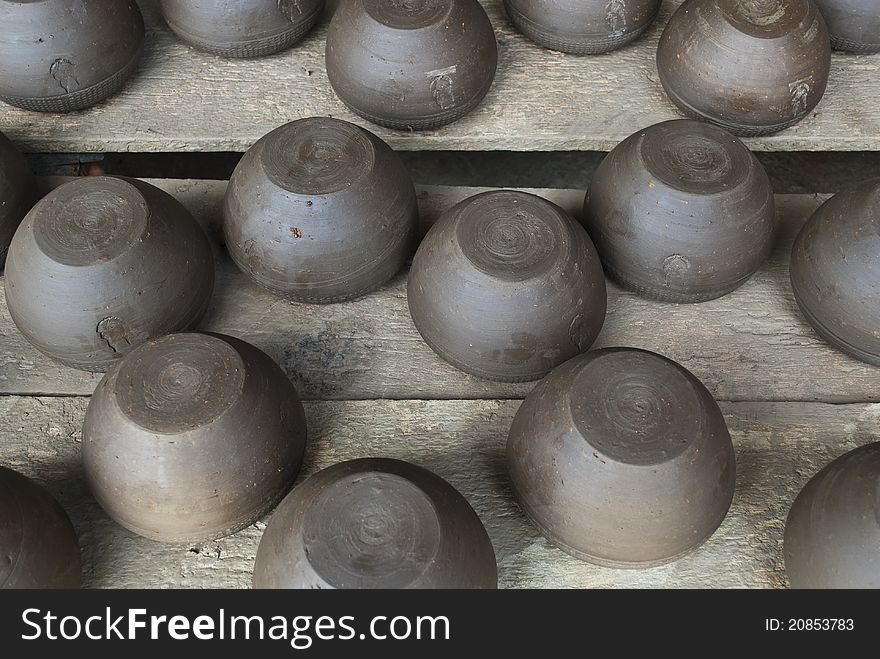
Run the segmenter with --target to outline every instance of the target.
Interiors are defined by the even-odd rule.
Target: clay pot
[[[443,359],[467,373],[490,380],[513,382],[537,380],[566,360],[591,347],[604,323],[607,299],[605,281],[597,252],[583,228],[561,208],[539,197],[516,191],[487,192],[467,199],[445,213],[431,229],[416,253],[408,281],[408,301],[412,319],[425,341]]]
[[[402,461],[386,459],[362,459],[340,463],[319,472],[293,490],[274,513],[261,540],[256,557],[253,581],[254,588],[297,589],[450,589],[497,588],[497,570],[493,546],[479,518],[463,496],[441,478],[424,469]]]
[[[52,191],[30,211],[13,238],[6,266],[6,299],[11,317],[24,336],[39,350],[70,367],[91,371],[104,371],[133,348],[151,338],[194,327],[202,319],[210,302],[214,281],[214,265],[211,247],[203,230],[181,204],[165,192],[138,180],[112,177],[91,177],[74,180]]]
[[[182,39],[196,48],[224,57],[245,58],[267,56],[284,50],[292,46],[307,34],[321,17],[326,0],[162,0],[161,5],[164,17],[170,28]]]
[[[487,93],[494,79],[497,63],[497,47],[494,30],[484,10],[477,0],[413,0],[389,2],[385,0],[350,0],[340,4],[332,19],[327,38],[326,61],[328,78],[336,94],[354,113],[376,124],[400,130],[430,130],[458,120],[477,107]]]
[[[228,250],[238,266],[257,284],[293,300],[318,303],[338,302],[358,297],[378,288],[398,272],[414,250],[418,227],[418,207],[413,184],[400,158],[384,142],[370,132],[343,121],[326,118],[310,118],[289,123],[264,136],[245,155],[234,172],[227,191],[224,208],[224,231]]]
[[[117,93],[138,66],[144,42],[144,22],[135,0],[21,0],[0,2],[0,101],[36,112],[71,112],[92,106]]]
[[[776,222],[772,186],[762,165],[742,142],[720,128],[696,121],[682,120],[661,123],[634,134],[615,148],[600,164],[585,200],[583,223],[594,241],[608,273],[627,288],[648,297],[675,302],[701,302],[722,296],[741,286],[768,259],[774,243]]]
[[[282,370],[263,352],[241,340],[216,334],[189,333],[172,335],[150,341],[136,349],[103,378],[89,404],[83,431],[83,459],[86,478],[97,501],[114,520],[129,530],[151,539],[166,542],[195,542],[227,536],[250,525],[271,510],[290,489],[301,466],[306,442],[306,422],[299,396]]]
[[[2,132],[0,132],[0,271],[4,268],[7,252],[14,234],[26,214],[36,201],[36,182],[24,158]]]
[[[515,26],[526,36],[540,45],[558,51],[575,54],[595,54],[604,53],[623,46],[637,39],[654,21],[659,11],[662,0],[504,0],[505,8]]]
[[[738,135],[754,136],[770,134],[794,125],[813,111],[825,92],[830,70],[830,40],[825,23],[812,0],[686,0],[672,17],[660,39],[657,62],[661,83],[672,101],[687,115],[714,123]]]
[[[825,20],[831,37],[832,47],[838,50],[864,54],[880,52],[880,6],[876,0],[814,0]]]
[[[507,459],[515,495],[526,515],[550,541],[575,557],[600,565],[615,567],[647,567],[671,561],[696,548],[715,532],[730,508],[735,486],[735,455],[720,408],[700,381],[684,368],[660,355],[635,349],[619,348],[585,353],[557,369],[529,395],[517,413],[508,438]]]
[[[880,323],[880,196],[880,178],[858,185],[835,196],[820,207],[804,226],[794,243],[791,260],[791,279],[795,297],[802,312],[820,336],[857,359],[880,366],[880,336],[876,333]]]
[[[0,467],[0,558],[0,589],[64,589],[79,588],[81,580],[81,555],[76,533],[65,511],[47,491],[28,478],[10,469]]]
[[[831,588],[835,589],[880,588],[880,519],[877,484],[880,480],[880,442],[858,448],[837,459],[812,478],[797,497],[787,518],[784,541],[785,568],[793,588]]]

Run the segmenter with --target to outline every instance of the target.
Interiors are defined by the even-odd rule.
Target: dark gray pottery
[[[536,380],[547,374],[551,369],[592,346],[603,325],[607,301],[606,284],[597,252],[583,228],[561,208],[537,196],[515,191],[497,191],[471,197],[445,213],[431,229],[416,253],[408,281],[408,302],[413,321],[426,342],[443,359],[467,373],[490,380],[513,382]]]
[[[28,478],[10,469],[0,466],[0,589],[66,589],[79,588],[81,580],[81,557],[77,536],[68,516],[57,501],[44,489]]]
[[[418,227],[418,209],[414,186],[400,158],[377,136],[348,122],[327,118],[308,118],[284,125],[261,139],[245,154],[230,180],[224,207],[224,231],[228,250],[236,263],[254,282],[278,294],[301,302],[324,303],[337,302],[362,296],[384,284],[401,269],[414,250]]]
[[[2,132],[0,132],[0,271],[4,268],[7,253],[14,234],[26,214],[36,202],[36,182],[24,158]]]
[[[223,57],[244,58],[267,56],[290,48],[307,34],[321,17],[326,0],[162,0],[161,5],[164,17],[169,26],[180,38],[197,48]]]
[[[700,302],[720,297],[740,287],[766,260],[772,251],[776,224],[773,189],[763,166],[741,141],[718,127],[696,121],[678,120],[658,124],[636,133],[616,147],[600,164],[585,200],[583,221],[610,275],[627,288],[651,298],[682,303]]]
[[[785,569],[793,588],[832,589],[880,589],[880,497],[878,487],[880,480],[880,443],[873,443],[856,449],[837,459],[812,478],[797,497],[787,518],[784,541]]]
[[[608,349],[582,354],[554,371],[526,399],[514,419],[507,446],[508,465],[516,497],[526,515],[550,541],[577,558],[608,567],[647,567],[672,561],[696,548],[713,534],[723,520],[731,504],[735,485],[735,453],[719,406],[699,380],[681,366],[657,354],[633,349]]]
[[[82,449],[86,479],[97,501],[112,518],[126,528],[145,537],[164,542],[195,542],[227,536],[244,528],[267,514],[290,489],[300,468],[306,443],[306,420],[298,394],[282,370],[265,353],[238,339],[214,334],[187,333],[171,335],[150,341],[133,351],[102,380],[90,402],[84,424]]]
[[[327,38],[326,63],[329,81],[340,99],[355,113],[373,123],[400,130],[430,130],[458,120],[477,107],[489,90],[494,79],[497,63],[497,47],[494,30],[484,10],[477,0],[345,0],[337,9],[331,22]]]
[[[880,2],[876,0],[813,0],[819,8],[827,23],[833,48],[854,53],[866,54],[880,52]]]
[[[538,44],[551,49],[572,54],[600,54],[619,48],[637,39],[654,22],[663,0],[504,0],[505,8],[515,26],[526,36]]]
[[[824,21],[812,0],[686,0],[671,18],[661,37],[657,57],[660,80],[671,100],[688,116],[714,123],[737,135],[754,136],[775,133],[796,124],[813,111],[826,91],[830,68],[830,38]]]
[[[493,546],[479,518],[463,496],[440,477],[424,469],[402,461],[386,459],[362,459],[340,463],[319,472],[295,488],[272,515],[257,552],[253,581],[255,589],[493,589],[497,587],[497,569]]]
[[[791,258],[791,279],[795,297],[804,315],[820,336],[849,354],[865,362],[880,366],[880,227],[880,178],[858,185],[833,197],[818,209],[805,225],[795,241]]]
[[[118,92],[137,67],[143,47],[145,31],[143,19],[135,0],[4,0],[0,5],[0,100],[27,110],[42,112],[70,112],[93,106]]]
[[[204,232],[184,207],[170,195],[140,180],[111,177],[91,177],[74,180],[52,191],[30,211],[12,239],[6,266],[6,300],[11,317],[25,338],[45,354],[69,366],[87,371],[104,371],[133,348],[151,338],[194,327],[206,313],[214,286],[214,263],[211,247]]]

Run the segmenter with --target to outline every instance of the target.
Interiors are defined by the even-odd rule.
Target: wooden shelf
[[[187,152],[244,151],[268,131],[286,122],[307,116],[330,115],[367,125],[343,107],[328,84],[324,63],[325,22],[292,51],[260,60],[226,60],[195,51],[178,40],[162,22],[157,0],[140,0],[149,29],[144,64],[122,93],[90,111],[68,115],[39,115],[0,104],[0,129],[28,152]],[[630,134],[648,125],[681,116],[663,93],[656,74],[655,53],[660,31],[681,0],[667,0],[657,23],[641,41],[614,53],[596,57],[572,57],[537,47],[515,31],[507,19],[500,0],[483,0],[497,31],[500,56],[498,76],[492,91],[477,111],[457,123],[432,133],[404,133],[368,126],[399,150],[503,150],[526,151],[609,150]],[[829,91],[813,115],[797,126],[774,136],[747,140],[752,149],[772,151],[837,151],[880,150],[880,56],[857,56],[834,53]]]

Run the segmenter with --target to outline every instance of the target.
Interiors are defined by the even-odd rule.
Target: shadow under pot
[[[133,351],[101,381],[89,404],[84,423],[82,449],[86,479],[98,503],[118,524],[149,539],[166,542],[195,542],[224,537],[245,528],[268,513],[290,489],[300,469],[306,444],[306,422],[299,396],[284,372],[264,352],[238,339],[215,334],[185,333],[150,341]]]
[[[25,159],[1,131],[0,133],[0,271],[4,268],[7,254],[13,235],[27,213],[37,200],[36,181]]]
[[[254,589],[490,589],[497,588],[497,560],[489,537],[479,518],[463,496],[441,477],[409,463],[388,459],[362,459],[340,463],[319,472],[295,488],[272,515],[257,551],[253,581]]]
[[[228,251],[239,268],[255,283],[279,295],[301,302],[330,303],[357,298],[381,286],[398,273],[414,250],[418,232],[419,214],[414,186],[399,156],[374,134],[347,122],[328,118],[309,118],[286,124],[259,140],[245,155],[233,173],[224,202],[224,233]]]
[[[873,443],[856,449],[834,461],[810,480],[795,500],[786,522],[784,542],[785,568],[793,588],[826,589],[880,589],[880,503],[877,486],[880,481],[880,443]]]
[[[467,199],[442,215],[423,240],[414,259],[407,285],[408,304],[414,324],[428,345],[443,359],[466,373],[494,381],[520,382],[540,379],[556,366],[592,346],[604,323],[607,303],[606,283],[597,252],[584,229],[566,211],[540,197],[516,191],[487,192]]]
[[[671,18],[661,37],[657,54],[657,63],[660,80],[671,100],[688,116],[714,123],[737,135],[758,136],[777,132],[796,124],[812,112],[824,95],[829,77],[831,55],[830,38],[824,21],[812,0],[686,0]]]
[[[475,109],[489,91],[495,76],[498,55],[495,34],[489,19],[478,0],[421,0],[417,2],[389,2],[385,0],[347,0],[338,7],[331,22],[327,38],[326,63],[329,81],[339,98],[356,114],[373,123],[398,130],[430,130],[456,121]]]
[[[528,396],[515,417],[508,439],[507,460],[515,495],[525,514],[552,543],[579,559],[607,567],[644,568],[675,560],[697,548],[715,532],[729,511],[735,488],[735,455],[722,412],[703,384],[686,369],[658,354],[632,349],[607,349],[583,354],[555,370]]]
[[[267,56],[288,49],[303,38],[314,26],[321,16],[325,5],[325,0],[162,0],[161,5],[164,17],[168,25],[182,40],[199,49],[222,57],[246,58]]]
[[[214,261],[211,247],[203,230],[181,204],[165,192],[138,180],[112,177],[91,177],[74,180],[52,191],[29,212],[13,238],[6,265],[6,301],[13,321],[28,341],[46,355],[71,367],[88,371],[104,371],[139,344],[151,338],[195,327],[208,309],[214,285]]]
[[[601,54],[621,47],[640,37],[657,17],[662,0],[503,0],[509,17],[519,31],[536,43],[550,49],[572,54]]]
[[[5,560],[0,560],[0,589],[68,589],[79,588],[81,584],[81,558],[77,535],[67,515],[61,506],[45,489],[16,471],[0,466],[0,555]]]
[[[676,120],[655,125],[636,133],[617,146],[600,164],[585,200],[583,221],[610,276],[627,288],[650,298],[680,303],[702,302],[723,296],[744,284],[766,261],[773,248],[776,231],[775,205],[771,183],[762,165],[741,141],[716,126],[689,120]]]
[[[838,50],[861,54],[880,53],[880,4],[875,0],[814,0],[826,21],[831,38],[832,47]]]
[[[93,106],[118,92],[136,69],[143,49],[145,34],[144,21],[135,0],[29,0],[16,2],[0,1],[0,100],[23,109],[40,112],[70,112]]]
[[[803,314],[822,338],[861,361],[880,366],[880,242],[880,178],[858,185],[833,197],[820,207],[807,222],[794,242],[791,258],[791,280],[796,300]]]

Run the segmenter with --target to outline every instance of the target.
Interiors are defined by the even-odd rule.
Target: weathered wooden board
[[[305,116],[330,115],[362,123],[336,98],[329,85],[324,64],[326,21],[295,49],[271,58],[244,61],[226,60],[194,51],[178,41],[161,20],[157,0],[139,0],[149,27],[144,61],[136,76],[120,95],[92,110],[70,115],[39,115],[0,105],[0,129],[26,150],[34,152],[82,152],[243,151],[276,126]],[[633,132],[651,124],[681,116],[660,88],[654,56],[660,31],[681,0],[667,0],[657,23],[639,43],[601,57],[575,57],[549,51],[532,44],[513,29],[499,0],[483,0],[496,29],[500,58],[497,82],[478,111],[451,126],[429,133],[396,132],[373,128],[396,148],[406,150],[522,150],[526,151],[607,150]],[[750,140],[753,149],[785,151],[880,150],[880,106],[875,102],[880,89],[880,56],[856,56],[834,53],[829,91],[815,113],[801,124],[778,135]]]
[[[793,300],[788,279],[788,251],[796,231],[821,200],[811,196],[780,196],[781,240],[771,260],[745,287],[719,300],[700,305],[677,305],[647,301],[610,285],[609,316],[597,346],[623,345],[655,350],[677,360],[697,374],[720,400],[763,400],[843,402],[880,402],[880,370],[849,358],[818,339],[801,316]],[[462,374],[438,358],[423,342],[411,322],[406,301],[405,273],[378,292],[352,303],[324,306],[288,303],[248,283],[223,254],[218,252],[219,278],[214,302],[204,327],[249,339],[281,363],[306,398],[320,400],[521,398],[533,385],[507,385],[488,382]],[[28,345],[11,321],[0,289],[0,394],[90,395],[98,377],[59,366]],[[224,182],[154,180],[156,184],[177,195],[216,236]],[[426,227],[445,209],[478,190],[463,188],[421,188],[420,197]],[[581,191],[545,190],[537,191],[577,213],[584,195]]]
[[[731,403],[722,405],[737,448],[738,488],[731,513],[714,537],[697,551],[674,564],[642,571],[612,570],[583,564],[549,545],[535,531],[513,502],[504,460],[505,437],[519,402],[487,401],[385,401],[309,403],[307,408],[311,441],[305,474],[349,458],[383,456],[409,460],[437,472],[460,490],[477,510],[488,530],[497,553],[501,587],[785,587],[782,551],[784,520],[794,496],[813,474],[836,456],[876,438],[880,405],[835,405],[795,403]],[[113,523],[92,499],[83,481],[80,460],[81,425],[88,398],[2,397],[0,401],[0,463],[32,476],[57,495],[73,519],[83,545],[85,584],[94,587],[248,587],[258,541],[265,526],[262,522],[230,538],[193,546],[167,546],[137,537]]]

